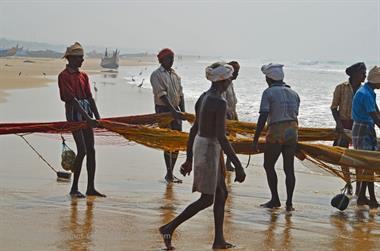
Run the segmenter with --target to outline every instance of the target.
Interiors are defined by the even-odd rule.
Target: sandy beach
[[[19,57],[15,58],[0,58],[0,103],[5,101],[8,94],[7,90],[27,88],[35,88],[43,86],[51,82],[62,70],[65,66],[66,60],[62,59],[42,58],[21,58]],[[99,74],[102,70],[99,64],[100,59],[96,58],[87,58],[82,66],[83,70],[90,74]],[[132,66],[153,64],[154,58],[150,56],[145,57],[133,58],[119,61],[121,66]]]
[[[163,250],[164,245],[157,229],[181,212],[188,204],[198,198],[199,194],[191,192],[192,176],[184,178],[183,184],[168,185],[163,181],[164,169],[163,152],[132,143],[97,138],[97,162],[96,185],[99,190],[107,194],[108,198],[71,199],[68,195],[70,183],[56,182],[56,176],[17,135],[0,136],[0,236],[1,250]],[[260,204],[267,201],[269,196],[265,173],[262,167],[262,155],[252,156],[247,172],[247,180],[242,184],[233,183],[234,173],[229,173],[226,179],[229,191],[225,219],[225,238],[238,246],[234,250],[380,250],[380,212],[358,207],[353,203],[345,212],[340,212],[330,206],[330,200],[345,184],[335,177],[310,172],[300,161],[296,160],[296,175],[297,181],[294,197],[295,210],[290,216],[283,208],[273,211],[260,208]],[[63,104],[59,99],[55,79],[66,63],[63,59],[0,59],[0,116],[2,121],[51,121],[64,120]],[[129,75],[103,73],[98,65],[99,60],[87,59],[83,68],[98,85],[97,102],[101,115],[105,117],[153,113],[152,91],[148,88],[140,88],[125,82]],[[210,207],[179,227],[174,236],[173,243],[177,250],[211,250],[213,235],[213,213]],[[25,136],[53,166],[60,167],[61,142],[58,135],[33,135]],[[143,74],[149,77],[149,71],[156,67],[154,58],[135,59],[123,62],[121,66],[137,72],[145,66],[149,67]],[[280,159],[277,168],[281,203],[285,203],[285,180]],[[87,180],[86,171],[83,167],[80,182],[80,190],[84,191]],[[188,112],[193,112],[194,101],[189,99],[186,105]],[[177,167],[184,161],[185,156],[183,152],[179,158]],[[247,164],[247,156],[240,156],[243,165]],[[68,137],[69,145],[75,148],[74,142]],[[179,177],[178,167],[174,173]],[[24,60],[31,60],[35,63],[28,63]]]

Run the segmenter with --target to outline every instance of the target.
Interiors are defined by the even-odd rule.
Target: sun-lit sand
[[[135,144],[124,144],[97,137],[97,162],[96,185],[99,190],[107,194],[108,198],[71,199],[68,195],[70,183],[57,182],[54,174],[17,135],[5,135],[0,137],[0,250],[161,250],[165,247],[157,228],[172,219],[190,203],[198,198],[199,194],[191,192],[192,176],[184,178],[184,184],[167,185],[163,182],[164,166],[162,152]],[[353,204],[344,212],[339,212],[329,205],[331,199],[344,185],[339,178],[312,173],[297,160],[296,165],[297,182],[294,197],[295,211],[290,215],[286,214],[283,208],[273,211],[260,208],[259,204],[267,201],[270,196],[262,166],[262,155],[252,157],[245,183],[237,184],[233,182],[234,174],[229,173],[226,178],[230,194],[226,205],[225,226],[225,238],[236,245],[239,250],[380,250],[380,212],[369,212],[367,208],[359,209]],[[58,59],[20,59],[0,59],[0,119],[7,122],[37,120],[41,121],[64,120],[63,105],[59,99],[55,80],[57,73],[63,69],[66,61]],[[118,75],[113,79],[101,73],[98,64],[99,60],[86,59],[84,69],[93,81],[97,81],[102,88],[99,92],[97,102],[102,116],[117,114],[122,115],[153,113],[152,90],[124,84],[123,77]],[[211,207],[180,226],[174,235],[173,244],[177,250],[211,250],[213,235],[213,217]],[[33,135],[25,136],[53,166],[60,168],[61,143],[58,135]],[[281,202],[285,203],[285,182],[280,160],[277,168]],[[122,66],[157,64],[152,58],[122,62]],[[87,178],[84,164],[80,181],[80,190],[84,192]],[[178,166],[186,157],[181,153],[175,173],[179,178]],[[76,148],[70,136],[66,136],[70,147]],[[192,113],[194,104],[188,101],[187,108]],[[247,156],[240,156],[244,166],[247,162]],[[112,85],[110,80],[121,84]],[[36,61],[25,64],[25,60]]]
[[[64,67],[66,63],[66,59],[38,58],[16,58],[12,57],[10,58],[0,58],[0,102],[4,102],[8,94],[7,90],[25,88],[34,88],[43,86],[52,81],[49,77],[57,76]],[[105,70],[100,67],[100,59],[96,58],[86,58],[82,69],[90,74],[99,74],[100,70]],[[145,57],[141,57],[131,58],[127,60],[121,58],[120,65],[123,66],[131,66],[152,64],[154,60],[150,55]]]

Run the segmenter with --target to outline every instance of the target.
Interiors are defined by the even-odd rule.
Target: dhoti
[[[220,165],[219,164],[220,160],[221,146],[216,138],[207,138],[196,135],[193,146],[194,171],[193,192],[197,191],[204,194],[208,194],[212,195],[215,194],[216,189],[218,181],[221,175]]]

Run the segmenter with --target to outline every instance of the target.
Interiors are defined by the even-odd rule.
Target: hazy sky
[[[365,60],[372,59],[380,61],[380,0],[292,0],[273,1],[243,0],[216,1],[198,0],[182,0],[121,1],[111,0],[107,1],[93,0],[89,1],[55,0],[38,1],[34,0],[0,0],[0,37],[14,39],[64,44],[80,41],[84,44],[143,49],[155,52],[164,47],[171,47],[178,53],[187,53],[217,56],[229,56],[266,59],[296,59]]]

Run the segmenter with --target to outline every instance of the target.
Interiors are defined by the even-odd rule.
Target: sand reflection
[[[266,231],[264,231],[264,236],[263,245],[265,250],[277,250],[280,246],[281,250],[293,250],[292,243],[293,237],[291,232],[293,225],[291,218],[291,214],[284,213],[285,215],[277,211],[269,211],[269,218],[268,227]],[[285,221],[283,226],[278,222],[281,215],[285,217]],[[278,232],[277,229],[283,227],[282,231]]]
[[[176,214],[176,206],[175,208],[176,200],[175,195],[173,191],[173,186],[175,186],[171,183],[168,183],[166,187],[165,193],[164,193],[162,201],[163,201],[163,205],[160,207],[161,211],[161,225],[167,224],[169,222],[175,218]]]
[[[330,216],[330,221],[332,225],[336,227],[336,235],[333,241],[332,245],[335,250],[342,250],[346,249],[353,250],[378,250],[378,244],[377,246],[378,237],[380,233],[380,227],[375,218],[376,214],[367,210],[357,209],[353,212],[338,212]]]
[[[86,209],[83,216],[78,209],[78,199],[72,199],[71,204],[71,212],[69,224],[67,229],[69,238],[66,241],[66,247],[70,250],[91,250],[92,240],[91,236],[93,231],[93,205],[95,198],[87,198]]]

